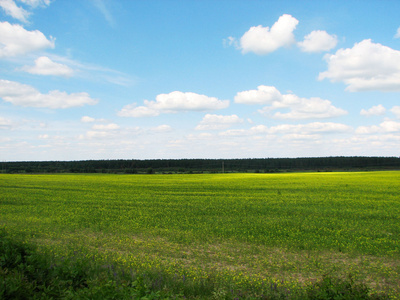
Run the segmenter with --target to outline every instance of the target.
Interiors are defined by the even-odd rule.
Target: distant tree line
[[[264,158],[242,159],[174,159],[130,160],[93,160],[71,161],[32,161],[10,162],[2,162],[0,171],[3,173],[123,173],[128,174],[177,173],[228,173],[235,172],[268,173],[302,171],[332,171],[341,170],[345,171],[366,170],[387,170],[400,169],[400,157],[342,157],[287,158]]]

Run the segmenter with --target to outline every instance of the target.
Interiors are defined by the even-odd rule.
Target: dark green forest
[[[128,160],[92,160],[70,161],[34,161],[2,162],[0,172],[5,173],[121,173],[129,174],[178,173],[227,173],[236,172],[259,173],[298,172],[299,171],[319,171],[323,172],[334,171],[357,171],[380,170],[393,170],[400,169],[400,157],[315,157],[313,158],[264,158],[242,159],[160,159],[138,160],[134,159]]]

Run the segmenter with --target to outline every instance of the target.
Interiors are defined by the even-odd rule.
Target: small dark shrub
[[[337,278],[333,278],[329,276],[325,276],[319,281],[312,285],[307,288],[307,295],[308,299],[323,300],[353,300],[360,299],[358,300],[369,299],[388,299],[387,295],[370,294],[370,289],[363,283],[356,283],[350,274],[347,279]]]

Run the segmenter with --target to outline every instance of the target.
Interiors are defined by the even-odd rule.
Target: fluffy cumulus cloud
[[[116,130],[120,128],[120,126],[114,123],[109,123],[111,124],[97,124],[92,126],[92,129],[95,130]]]
[[[253,126],[250,130],[252,133],[257,134],[268,133],[268,129],[269,130],[267,126],[263,125],[255,125],[257,126]]]
[[[258,86],[257,90],[249,90],[237,93],[234,99],[235,103],[250,104],[257,104],[261,105],[274,103],[276,101],[281,101],[282,97],[281,93],[273,86],[268,86],[262,85]]]
[[[385,134],[390,133],[396,133],[400,132],[400,122],[398,122],[391,120],[386,120],[384,121],[378,125],[368,126],[361,126],[356,129],[356,133],[359,134],[374,134],[381,133]]]
[[[131,104],[124,106],[118,113],[119,116],[124,117],[133,117],[137,118],[142,117],[152,117],[157,116],[161,113],[159,111],[143,106],[138,106],[135,104]]]
[[[337,43],[337,37],[334,35],[329,35],[326,31],[316,30],[317,31],[312,31],[311,33],[304,37],[304,41],[298,43],[298,45],[303,52],[319,52],[328,51],[336,47]]]
[[[394,106],[390,111],[394,114],[395,114],[397,118],[400,118],[400,106]]]
[[[124,107],[118,112],[118,116],[129,117],[143,117],[156,116],[162,113],[174,113],[182,111],[211,111],[225,108],[229,106],[229,100],[220,100],[214,97],[209,97],[205,95],[200,95],[195,93],[175,91],[168,94],[161,94],[157,96],[155,101],[144,100],[144,106],[136,106],[136,104],[131,104]]]
[[[156,101],[145,101],[145,105],[149,107],[154,109],[168,112],[187,111],[200,111],[215,110],[225,108],[229,106],[229,101],[225,100],[219,100],[216,98],[189,92],[184,93],[179,91],[175,91],[168,94],[161,94],[156,97]]]
[[[84,116],[81,118],[81,122],[86,123],[90,123],[95,122],[95,118],[93,118],[88,116]]]
[[[57,63],[53,61],[49,58],[45,56],[44,56],[37,58],[35,61],[35,65],[33,66],[25,66],[21,69],[29,73],[39,75],[47,75],[62,76],[69,77],[73,75],[73,70],[69,67],[63,64]]]
[[[259,55],[264,55],[274,51],[281,47],[288,46],[296,42],[293,33],[299,21],[290,15],[284,14],[275,22],[271,28],[267,27],[264,27],[260,25],[251,27],[240,39],[240,47],[243,53],[253,52]]]
[[[386,111],[385,107],[384,107],[381,105],[376,105],[378,106],[374,106],[367,110],[363,109],[361,110],[360,115],[367,116],[375,116],[384,115]]]
[[[233,129],[229,130],[226,131],[222,132],[221,131],[218,135],[220,136],[233,137],[247,137],[249,133],[248,132],[247,130],[243,129]]]
[[[385,132],[400,132],[400,122],[395,121],[391,120],[386,120],[380,124],[380,126],[384,131]]]
[[[18,21],[26,23],[28,22],[28,17],[32,14],[20,6],[18,6],[14,0],[0,0],[0,6],[6,14],[10,16],[15,19],[20,20]],[[22,3],[30,8],[35,8],[39,6],[44,7],[50,5],[51,0],[20,0],[18,1]]]
[[[274,87],[261,85],[255,90],[250,90],[237,93],[234,99],[236,103],[249,104],[254,104],[269,105],[258,111],[265,115],[269,115],[273,111],[279,109],[284,109],[289,110],[289,112],[283,113],[280,111],[274,113],[272,117],[280,119],[299,119],[322,118],[328,118],[341,116],[348,113],[344,110],[333,106],[331,102],[317,97],[309,98],[303,98],[296,96],[298,95],[290,94],[283,95]]]
[[[32,31],[28,31],[21,26],[17,24],[11,24],[7,22],[0,22],[0,58],[4,58],[17,56],[26,54],[30,52],[36,51],[48,48],[55,48],[54,38],[47,39],[43,33],[37,30]]]
[[[290,112],[284,113],[280,112],[276,112],[274,115],[275,118],[284,119],[297,119],[326,118],[338,117],[347,114],[347,111],[336,107],[332,105],[331,101],[322,99],[317,97],[309,98],[301,98],[295,95],[284,95],[283,98],[282,106],[288,108]],[[289,98],[289,101],[286,101],[286,98]],[[267,110],[268,113],[268,107]]]
[[[274,126],[268,129],[268,133],[273,134],[309,134],[330,133],[348,133],[353,129],[349,126],[344,124],[328,122],[325,123],[321,122],[313,122],[313,123],[293,125],[291,124],[285,124]]]
[[[226,129],[235,124],[243,123],[243,120],[241,119],[236,115],[225,116],[221,115],[210,114],[206,114],[202,120],[199,124],[195,129],[198,130],[221,130]]]
[[[6,80],[0,80],[0,97],[5,101],[16,105],[30,107],[35,107],[57,109],[62,109],[86,105],[93,105],[97,103],[97,100],[90,98],[89,94],[83,92],[70,94],[56,90],[51,91],[47,94],[43,94],[41,93],[33,87],[28,85]]]
[[[91,130],[89,130],[84,134],[77,137],[81,140],[102,139],[111,139],[116,138],[121,135],[120,125],[114,123],[110,123],[108,124],[96,124],[92,126]]]
[[[355,44],[353,48],[339,49],[334,55],[326,55],[325,58],[328,64],[328,70],[319,74],[319,80],[329,79],[333,82],[344,82],[347,86],[346,90],[351,91],[364,91],[369,90],[392,91],[400,91],[400,51],[391,48],[378,43],[374,43],[369,39]]]
[[[27,22],[27,18],[29,17],[30,13],[23,8],[18,6],[17,5],[13,0],[0,0],[0,6],[6,14],[12,17],[13,18],[25,23]]]

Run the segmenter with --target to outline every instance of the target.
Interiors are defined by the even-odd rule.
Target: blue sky
[[[72,1],[56,0],[0,0],[0,156],[2,161],[41,160],[209,158],[309,157],[322,156],[399,156],[400,140],[400,5],[399,1],[254,1],[161,0],[157,1],[93,0]]]

